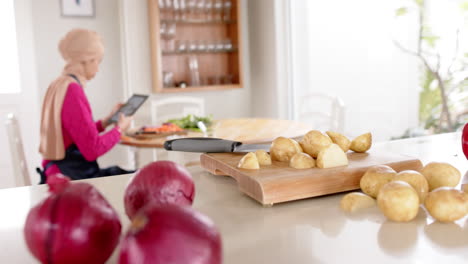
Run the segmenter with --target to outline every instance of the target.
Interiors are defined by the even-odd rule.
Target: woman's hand
[[[131,123],[132,119],[133,121],[133,116],[126,116],[122,113],[121,112],[119,116],[119,120],[117,124],[117,125],[120,129],[121,132],[125,132],[129,127]]]
[[[117,103],[112,109],[110,114],[104,118],[102,119],[101,123],[104,129],[111,124],[110,121],[110,120],[115,113],[125,104],[123,103]]]

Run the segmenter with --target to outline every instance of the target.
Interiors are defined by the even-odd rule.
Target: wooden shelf
[[[148,4],[150,37],[153,91],[155,93],[172,93],[221,90],[243,88],[243,79],[240,59],[242,58],[241,36],[239,18],[240,0],[232,0],[231,20],[227,21],[205,21],[201,19],[190,19],[182,20],[168,19],[168,13],[163,14],[165,19],[161,19],[161,16],[157,0],[148,0]],[[202,41],[206,43],[217,43],[229,40],[234,48],[228,51],[212,51],[208,52],[198,51],[192,52],[164,51],[168,46],[172,46],[172,50],[179,42],[176,40],[185,41],[190,43]],[[202,83],[218,83],[215,81],[209,81],[218,78],[229,78],[233,84],[216,84],[203,86],[189,86],[193,83],[197,83],[193,73],[194,65],[198,65],[198,72],[199,78]],[[163,75],[168,81],[168,76],[172,76],[172,81],[165,83],[179,83],[184,82],[190,85],[185,88],[170,88],[164,87]],[[161,24],[165,24],[165,29],[171,28],[171,40],[161,38]]]
[[[177,55],[205,55],[218,54],[229,53],[233,53],[239,51],[236,49],[231,49],[233,50],[225,51],[198,51],[188,52],[170,51],[162,51],[162,55],[164,56]]]
[[[234,20],[224,21],[212,21],[194,20],[169,20],[165,19],[160,21],[161,25],[163,23],[172,24],[170,23],[181,24],[200,25],[211,25],[230,24],[234,24],[238,22]]]
[[[225,90],[243,88],[238,84],[231,84],[227,85],[219,84],[221,85],[217,85],[197,86],[189,86],[185,88],[176,87],[172,87],[168,88],[169,87],[162,88],[160,92],[163,93],[172,93],[191,92],[212,91],[221,90]]]

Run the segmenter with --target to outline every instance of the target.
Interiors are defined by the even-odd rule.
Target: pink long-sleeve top
[[[93,161],[110,150],[114,146],[120,141],[120,132],[117,127],[101,135],[100,133],[104,131],[101,121],[94,121],[92,115],[91,107],[82,87],[77,83],[73,82],[69,84],[67,92],[65,96],[61,112],[62,130],[63,139],[65,150],[74,143],[87,161]],[[45,171],[45,175],[49,175],[60,172],[58,166],[54,164]],[[49,161],[43,160],[42,164],[44,168]]]

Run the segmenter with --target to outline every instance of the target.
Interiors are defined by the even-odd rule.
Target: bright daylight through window
[[[20,93],[20,79],[19,72],[18,55],[15,20],[14,4],[14,0],[2,0],[0,3],[0,32],[2,32],[2,40],[0,44],[0,71],[2,74],[2,84],[0,87],[0,94],[13,93]]]

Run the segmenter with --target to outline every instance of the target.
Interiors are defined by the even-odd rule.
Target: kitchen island
[[[212,175],[198,166],[188,168],[195,180],[196,190],[194,208],[210,217],[217,225],[222,235],[224,263],[228,264],[287,263],[445,263],[468,263],[468,216],[450,225],[436,222],[421,207],[415,220],[407,223],[397,223],[387,220],[376,206],[368,209],[351,214],[342,212],[339,205],[342,193],[277,204],[271,207],[264,207],[254,200],[240,192],[234,179],[228,177]],[[47,186],[32,186],[0,190],[0,262],[5,263],[36,263],[26,247],[22,232],[25,219],[29,209],[46,196]],[[372,149],[376,151],[390,151],[419,158],[423,164],[433,161],[447,162],[458,168],[462,174],[462,181],[467,180],[468,162],[461,149],[461,133],[449,133],[439,135],[375,143]],[[119,213],[124,232],[129,227],[129,221],[124,213],[123,202],[123,193],[131,175],[123,175],[89,180],[84,180],[96,186]],[[117,250],[107,263],[117,263]]]

